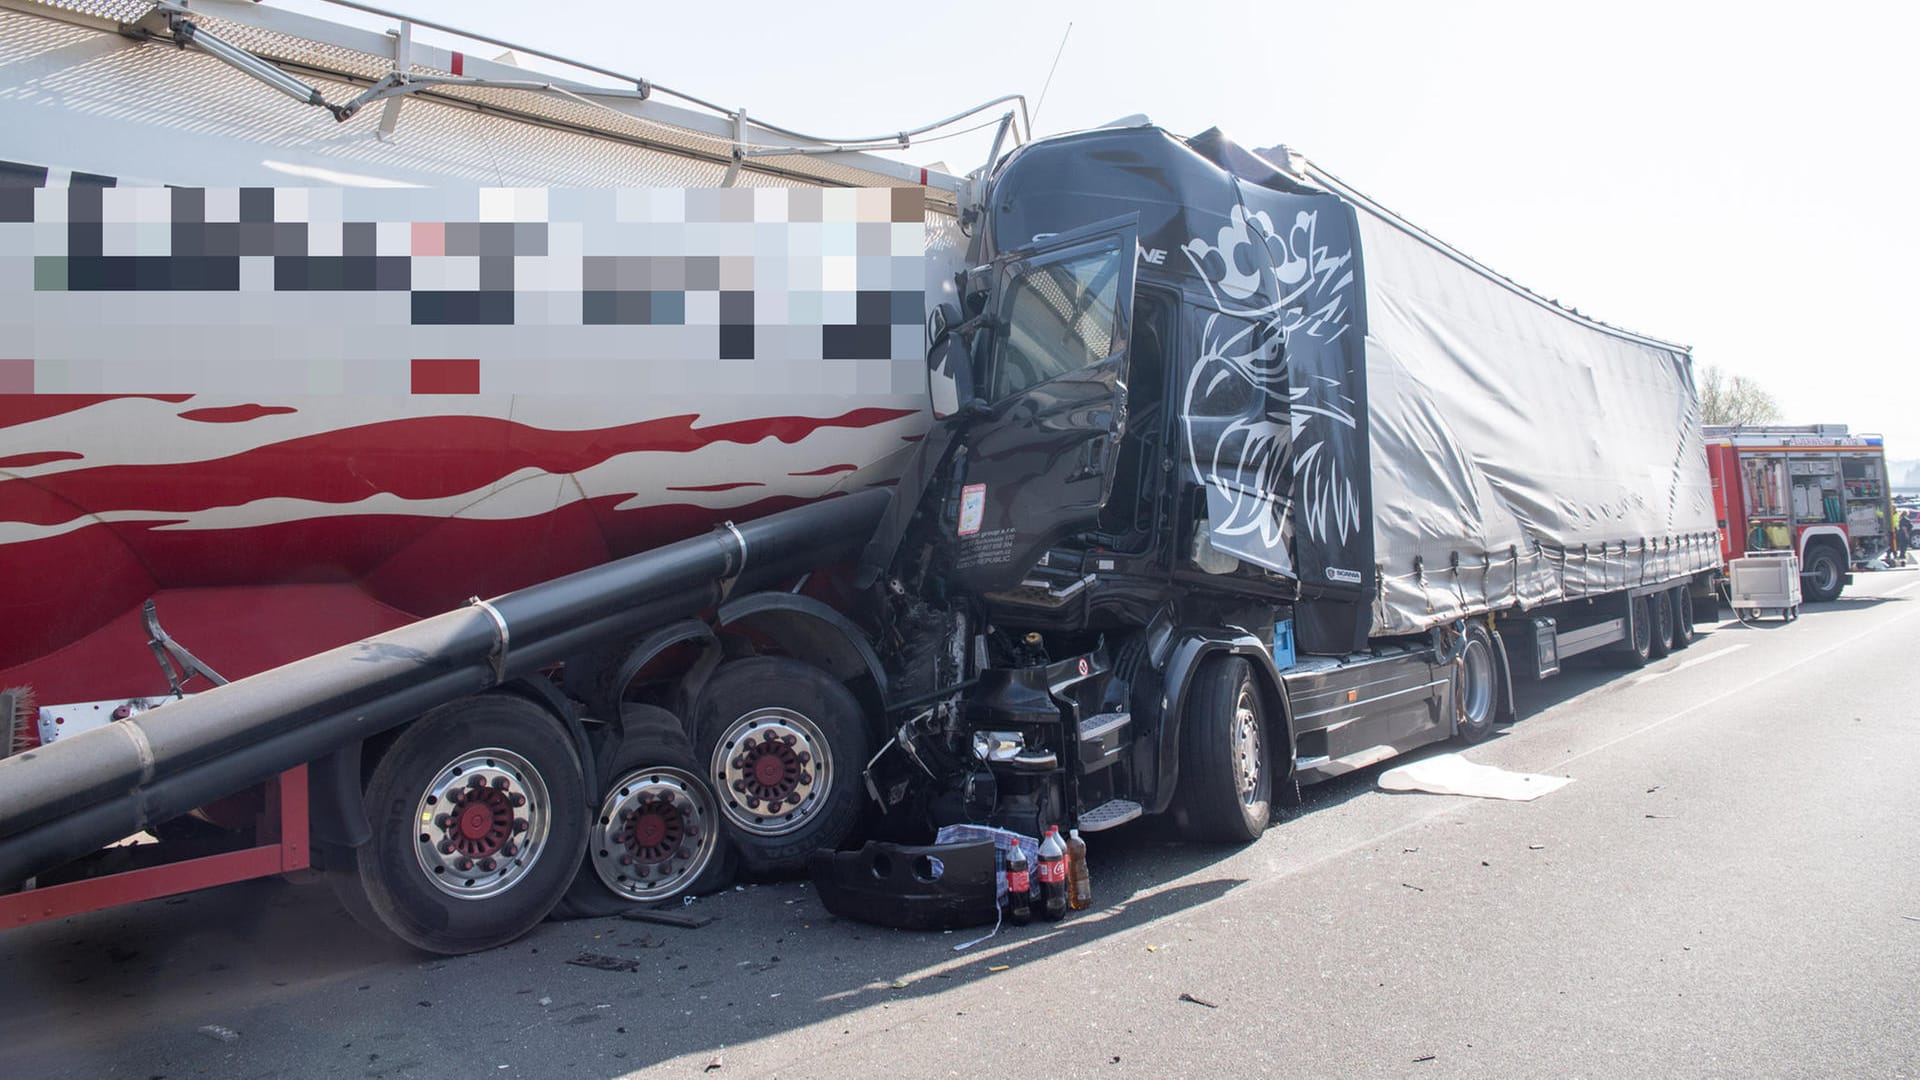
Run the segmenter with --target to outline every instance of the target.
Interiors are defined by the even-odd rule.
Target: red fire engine
[[[1751,552],[1790,550],[1799,558],[1806,600],[1823,601],[1835,599],[1852,578],[1851,570],[1864,567],[1890,550],[1893,517],[1883,443],[1878,435],[1850,435],[1845,424],[1707,426],[1704,431],[1723,555],[1727,561]]]

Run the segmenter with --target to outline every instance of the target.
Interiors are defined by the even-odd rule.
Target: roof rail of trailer
[[[396,22],[383,33],[244,0],[0,0],[0,7],[205,52],[299,101],[326,109],[342,122],[379,103],[378,133],[393,136],[406,98],[416,96],[727,165],[726,186],[743,170],[780,175],[830,187],[926,186],[931,205],[951,212],[965,179],[873,155],[872,151],[896,151],[995,125],[1020,142],[1031,138],[1024,95],[1004,95],[932,123],[873,136],[834,138],[807,134],[645,79],[509,41],[349,0],[317,1]],[[510,53],[488,60],[413,41],[418,27]],[[329,101],[302,76],[346,83],[360,92],[348,101]],[[579,73],[569,79],[519,66],[518,57],[534,57]]]
[[[1848,425],[1843,423],[1834,424],[1822,423],[1799,425],[1773,424],[1761,424],[1703,425],[1703,433],[1714,435],[1787,435],[1820,436],[1846,436],[1850,434]]]
[[[1417,240],[1491,281],[1560,315],[1606,333],[1642,344],[1691,356],[1691,347],[1616,326],[1599,320],[1555,299],[1544,296],[1485,265],[1366,195],[1298,152],[1282,144],[1255,152],[1285,173],[1317,185],[1355,203]]]

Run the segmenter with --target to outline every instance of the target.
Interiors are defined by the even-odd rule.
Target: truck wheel
[[[1651,618],[1650,657],[1655,658],[1664,657],[1672,651],[1675,632],[1675,622],[1670,593],[1663,591],[1647,597]]]
[[[1615,654],[1621,664],[1629,668],[1644,667],[1651,660],[1652,628],[1651,607],[1646,596],[1634,596],[1629,601],[1629,620],[1631,624],[1628,638],[1617,646]]]
[[[701,775],[692,744],[673,715],[663,709],[630,704],[621,708],[623,739],[600,772],[601,803],[589,828],[586,861],[553,914],[561,918],[613,916],[635,906],[715,891],[729,881],[733,867],[732,851],[721,826],[718,801]]]
[[[494,693],[450,703],[421,716],[396,738],[366,781],[365,803],[372,827],[371,839],[358,851],[354,872],[333,875],[349,910],[360,920],[416,948],[441,955],[474,952],[515,940],[547,915],[573,880],[586,840],[586,791],[580,761],[565,730],[543,709],[518,697]]]
[[[1688,586],[1679,586],[1670,591],[1672,609],[1674,613],[1673,624],[1672,647],[1676,650],[1687,648],[1697,638],[1697,630],[1694,621],[1694,607],[1692,593]]]
[[[1273,779],[1264,706],[1249,663],[1238,656],[1215,656],[1203,662],[1191,688],[1182,723],[1180,773],[1178,795],[1188,835],[1201,842],[1244,843],[1258,839],[1269,824]]]
[[[863,709],[845,686],[821,670],[793,659],[751,656],[719,667],[696,705],[698,758],[705,763],[737,850],[742,871],[756,877],[788,876],[803,871],[808,856],[817,849],[838,847],[854,829],[860,808],[859,772],[871,754]]]
[[[1809,602],[1828,602],[1838,598],[1844,586],[1844,568],[1840,558],[1831,545],[1823,543],[1810,549],[1804,579],[1804,599]]]
[[[1470,744],[1483,740],[1493,729],[1498,697],[1495,654],[1491,639],[1484,627],[1471,623],[1466,629],[1466,641],[1454,672],[1454,697],[1457,713],[1455,735],[1460,741]]]

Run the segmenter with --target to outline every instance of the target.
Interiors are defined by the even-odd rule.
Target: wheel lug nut
[[[731,786],[733,790],[737,792],[745,792],[746,788],[745,782],[741,780],[734,780]]]
[[[482,871],[491,872],[497,868],[497,862],[492,858],[486,858],[480,861],[479,866]]]
[[[632,855],[622,855],[619,860],[619,864],[623,866],[632,866],[634,861]]]
[[[813,780],[812,773],[804,771],[800,773],[798,780],[800,784],[810,784]]]
[[[500,790],[505,790],[509,788],[510,782],[507,777],[501,776],[493,779],[491,787]]]
[[[514,819],[512,826],[512,831],[517,834],[522,833],[528,829],[528,822],[524,819]]]
[[[731,767],[737,770],[746,768],[746,760],[744,756],[737,756],[731,760]]]
[[[519,854],[519,849],[517,845],[511,842],[507,842],[502,849],[502,854],[509,858],[515,857]]]
[[[450,815],[442,813],[435,816],[433,820],[434,825],[439,828],[444,829],[450,828],[452,823]]]
[[[807,751],[800,751],[797,755],[797,760],[802,764],[808,764],[811,760],[811,754]]]
[[[473,775],[468,778],[466,786],[471,789],[478,789],[485,786],[485,782],[484,778],[478,775]]]
[[[698,827],[691,824],[685,825],[685,835],[690,838],[697,838],[700,834]]]
[[[467,871],[472,869],[474,865],[473,859],[463,857],[456,861],[456,868],[462,871]]]
[[[509,798],[510,805],[516,808],[524,806],[526,802],[526,796],[516,792],[511,794]]]
[[[787,734],[780,739],[784,744],[790,747],[795,745],[797,741],[797,737],[792,734]]]
[[[759,798],[749,797],[746,801],[748,808],[756,810],[761,806]]]
[[[443,855],[451,855],[455,849],[453,842],[450,840],[443,840],[438,846],[439,852]]]
[[[643,864],[638,867],[636,873],[639,878],[645,879],[651,876],[651,868]]]

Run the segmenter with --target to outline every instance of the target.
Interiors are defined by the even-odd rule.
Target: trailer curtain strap
[[[469,605],[481,608],[491,619],[495,627],[498,640],[495,648],[489,656],[494,676],[494,684],[498,685],[505,682],[505,670],[510,640],[510,632],[507,622],[500,612],[489,602],[476,597],[470,598]]]

